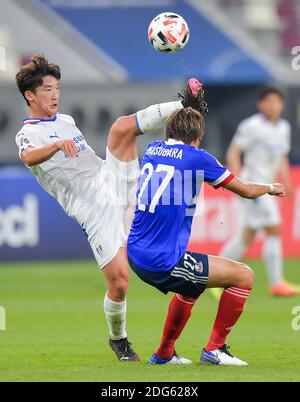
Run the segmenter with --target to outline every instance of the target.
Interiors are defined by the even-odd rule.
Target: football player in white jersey
[[[108,290],[104,302],[104,309],[110,333],[110,345],[120,361],[138,361],[139,359],[128,340],[126,332],[126,296],[129,278],[125,236],[123,223],[124,213],[130,204],[131,195],[134,201],[139,170],[138,155],[136,145],[136,137],[140,134],[154,133],[162,130],[165,119],[175,111],[184,107],[181,100],[152,106],[133,115],[119,118],[113,125],[109,133],[105,160],[100,159],[87,143],[83,135],[76,126],[72,117],[58,113],[60,91],[59,84],[61,75],[59,66],[48,62],[44,56],[38,55],[33,57],[30,63],[22,67],[16,76],[17,85],[29,108],[29,115],[16,137],[16,141],[22,161],[33,173],[42,187],[58,201],[68,215],[81,225],[86,234],[99,266],[103,271],[108,284]]]
[[[284,110],[284,94],[278,89],[270,87],[262,91],[258,104],[259,113],[243,121],[239,126],[227,154],[228,168],[235,174],[239,174],[241,170],[243,179],[259,183],[268,182],[274,182],[280,172],[287,194],[292,196],[292,187],[289,170],[289,155],[291,147],[291,128],[289,123],[281,117]],[[268,195],[256,200],[243,200],[243,231],[225,246],[221,253],[223,257],[234,260],[240,260],[250,245],[254,240],[258,231],[264,230],[266,236],[264,244],[264,259],[269,279],[271,295],[291,297],[299,293],[297,288],[284,280],[283,271],[283,262],[281,232],[281,218],[278,204],[276,200]],[[245,159],[242,167],[242,155]]]

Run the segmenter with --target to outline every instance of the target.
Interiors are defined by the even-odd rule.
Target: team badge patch
[[[204,268],[202,263],[200,262],[201,263],[196,263],[195,266],[195,271],[198,273],[202,273],[204,272]]]
[[[26,137],[22,136],[20,139],[20,143],[21,147],[25,147],[23,146],[28,145],[30,144],[30,142]]]

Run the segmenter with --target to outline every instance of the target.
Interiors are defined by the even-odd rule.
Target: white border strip
[[[228,169],[223,175],[218,178],[215,182],[209,183],[208,184],[214,187],[219,185],[223,182],[229,177],[230,177],[231,173]]]

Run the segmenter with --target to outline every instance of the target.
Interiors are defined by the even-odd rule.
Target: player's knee
[[[121,299],[125,297],[128,289],[129,280],[129,276],[126,274],[120,274],[112,279],[110,282],[110,288],[113,293],[117,298],[121,298]]]
[[[252,289],[254,285],[255,276],[254,272],[248,265],[241,263],[239,263],[240,274],[239,281],[240,281],[239,286],[247,288]]]
[[[231,286],[243,287],[244,288],[252,289],[254,285],[254,273],[252,269],[247,265],[243,263],[234,262],[234,266],[232,271],[234,274],[232,280]]]

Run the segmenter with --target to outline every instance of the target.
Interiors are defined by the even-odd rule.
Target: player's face
[[[282,98],[279,95],[275,94],[270,94],[261,101],[258,103],[258,107],[261,113],[263,114],[269,119],[273,121],[277,121],[281,116],[284,110],[284,102]]]
[[[47,76],[43,78],[43,84],[36,89],[35,93],[30,93],[32,97],[31,101],[31,105],[37,113],[40,113],[40,118],[44,115],[48,117],[52,117],[58,111],[60,90],[59,87],[59,81],[52,76]]]

